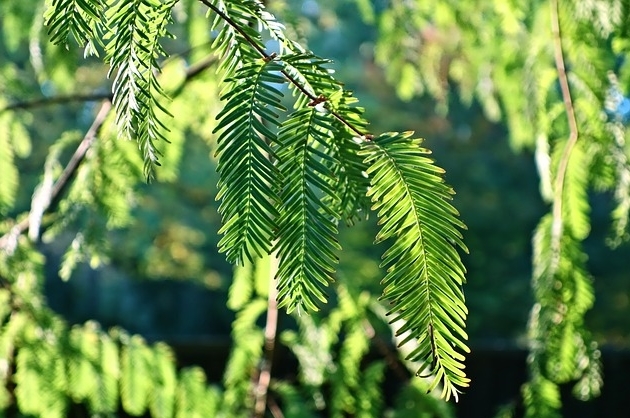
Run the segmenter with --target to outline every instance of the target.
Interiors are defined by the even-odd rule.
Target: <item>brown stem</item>
[[[268,400],[269,409],[271,413],[274,418],[284,418],[284,413],[283,415],[282,411],[276,401],[271,397],[269,397]]]
[[[10,111],[30,109],[45,106],[59,104],[65,104],[75,102],[85,102],[107,100],[112,100],[113,96],[111,93],[97,93],[63,95],[50,97],[46,97],[30,100],[20,101],[9,104],[0,110],[0,114]]]
[[[400,365],[397,354],[391,350],[389,346],[376,332],[368,318],[363,321],[363,326],[367,335],[372,341],[376,348],[383,356],[387,365],[396,375],[401,381],[407,381],[409,378],[409,373]]]
[[[559,257],[560,243],[563,228],[562,217],[562,203],[564,183],[570,157],[579,137],[579,132],[568,79],[565,65],[561,33],[559,19],[558,0],[551,0],[551,26],[554,43],[554,58],[566,114],[570,131],[568,139],[561,156],[558,166],[557,174],[555,179],[554,198],[552,209],[552,227],[551,248],[555,258]]]
[[[274,56],[267,54],[263,48],[237,24],[237,23],[208,0],[199,0],[215,13],[243,37],[247,43],[251,46],[266,60],[274,59]],[[322,97],[324,96],[311,93],[303,86],[290,74],[285,70],[281,70],[281,72],[286,79],[292,84],[304,95],[309,98],[311,102],[316,103],[323,102]],[[351,123],[335,110],[328,108],[328,111],[340,122],[350,130],[359,136],[367,140],[371,139],[372,135],[362,131]]]
[[[106,100],[112,101],[113,97],[113,93],[99,92],[85,94],[77,93],[72,94],[38,98],[29,100],[25,100],[11,103],[0,109],[0,114],[5,112],[30,109],[52,105],[65,104],[76,102],[88,102]],[[210,66],[216,62],[215,56],[208,56],[207,58],[189,67],[186,73],[183,85],[197,76]]]
[[[58,179],[54,184],[50,193],[49,203],[44,207],[43,212],[45,212],[56,204],[60,198],[63,191],[67,188],[72,177],[85,157],[88,150],[92,145],[111,108],[111,101],[107,100],[102,103],[100,109],[92,124],[85,135]],[[10,231],[0,238],[0,249],[7,249],[11,253],[10,248],[17,238],[29,228],[29,219],[25,218],[14,226]]]
[[[271,378],[271,371],[273,363],[277,334],[278,319],[279,313],[277,303],[277,288],[275,278],[278,266],[278,259],[272,255],[269,270],[269,284],[267,314],[264,335],[265,342],[264,347],[264,355],[261,366],[258,382],[255,391],[254,418],[263,418],[267,407],[267,396]]]

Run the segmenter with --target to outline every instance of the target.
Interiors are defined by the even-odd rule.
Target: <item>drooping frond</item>
[[[339,208],[337,211],[345,222],[351,225],[356,221],[367,217],[369,212],[370,204],[367,194],[370,183],[367,173],[368,165],[364,163],[364,159],[360,154],[361,146],[355,139],[356,137],[352,135],[335,121],[336,130],[337,134],[333,144],[335,151],[334,157],[339,163],[333,167],[333,174],[337,181],[337,188],[339,197],[338,204]],[[325,203],[334,204],[337,202],[331,201]]]
[[[253,407],[254,401],[252,392],[251,377],[263,354],[262,350],[264,339],[262,330],[255,324],[267,307],[266,300],[257,298],[252,300],[237,313],[232,328],[232,337],[234,341],[234,348],[228,360],[223,378],[226,389],[222,398],[222,409],[230,416],[240,416],[247,415],[247,410]]]
[[[283,181],[280,197],[283,205],[278,222],[277,249],[280,262],[277,276],[278,284],[278,297],[280,306],[286,306],[289,313],[295,309],[318,310],[318,302],[326,302],[324,287],[333,281],[334,267],[338,259],[333,250],[341,249],[336,239],[338,214],[322,203],[322,199],[337,200],[337,194],[334,188],[336,182],[330,167],[335,163],[330,153],[329,143],[332,135],[331,114],[321,112],[314,106],[308,106],[293,113],[282,126],[278,136],[279,148],[277,152],[279,161],[279,168]]]
[[[277,62],[258,60],[237,70],[234,79],[230,79],[231,87],[222,97],[225,102],[225,108],[218,116],[219,122],[215,130],[221,132],[218,139],[217,155],[219,160],[218,171],[220,175],[218,199],[222,199],[219,210],[223,218],[223,226],[219,233],[225,234],[219,243],[219,250],[226,253],[227,259],[231,262],[241,262],[246,258],[251,261],[256,256],[261,256],[269,252],[277,213],[275,204],[278,200],[275,194],[278,173],[272,162],[275,156],[270,143],[277,143],[276,134],[273,128],[279,124],[277,111],[284,110],[280,102],[282,94],[271,83],[283,83],[284,79],[276,73],[282,68]]]
[[[195,366],[190,368],[184,369],[180,374],[176,391],[176,401],[175,418],[199,418],[215,416],[219,416],[220,391],[215,387],[208,387],[206,381],[206,377],[203,371],[200,367]]]
[[[524,404],[526,408],[525,418],[561,418],[559,411],[561,404],[560,390],[558,385],[547,379],[540,372],[535,372],[530,379],[530,381],[523,386],[522,391]]]
[[[51,36],[51,42],[58,44],[63,44],[67,45],[71,35],[80,46],[84,46],[89,45],[87,51],[91,53],[96,52],[92,44],[98,35],[94,29],[99,25],[103,25],[103,16],[105,5],[105,0],[53,0],[50,4],[44,15],[45,19],[45,25],[48,26],[48,31]]]
[[[132,335],[128,340],[122,350],[121,357],[121,369],[120,386],[122,406],[128,412],[133,415],[142,415],[147,409],[153,386],[153,381],[144,377],[150,375],[152,371],[150,358],[152,353],[148,347],[144,344],[144,340],[139,335]]]
[[[152,351],[152,362],[155,366],[152,371],[152,377],[155,385],[149,401],[149,408],[152,417],[172,417],[175,409],[175,395],[177,382],[177,378],[174,355],[170,348],[164,343],[157,343]]]
[[[393,316],[392,322],[403,321],[398,334],[409,333],[405,340],[417,339],[418,347],[409,356],[411,360],[428,362],[418,372],[430,367],[436,378],[431,388],[443,384],[443,395],[447,398],[458,395],[459,388],[468,386],[469,379],[465,378],[462,352],[469,352],[465,342],[467,335],[464,329],[467,312],[461,287],[464,281],[464,268],[456,247],[466,250],[459,229],[466,227],[457,217],[457,213],[450,203],[453,192],[443,181],[441,168],[435,167],[426,155],[428,151],[420,147],[422,141],[412,138],[410,133],[400,134],[385,134],[365,144],[363,154],[370,165],[368,173],[371,177],[371,188],[369,192],[382,227],[375,242],[391,240],[391,246],[383,256],[382,265],[388,268],[384,282],[383,296],[393,304],[390,312]]]
[[[584,240],[590,233],[590,208],[588,196],[589,186],[589,175],[591,163],[591,156],[585,149],[586,138],[584,141],[578,142],[572,150],[567,163],[567,168],[563,183],[562,197],[563,201],[562,208],[563,212],[562,217],[565,227],[570,229],[570,234],[580,241]],[[557,150],[552,157],[553,161],[562,158],[560,155],[565,146],[566,141],[557,142]]]
[[[158,59],[167,55],[160,43],[161,38],[171,36],[166,27],[171,21],[171,10],[176,2],[172,0],[163,3],[156,0],[119,0],[109,7],[106,14],[109,32],[106,47],[106,58],[111,66],[110,74],[116,72],[113,85],[114,96],[113,101],[117,116],[116,121],[122,136],[137,140],[145,162],[144,169],[145,175],[149,181],[155,177],[155,167],[159,165],[159,152],[155,145],[156,141],[165,139],[163,130],[168,130],[162,117],[170,114],[160,102],[160,98],[167,97],[156,78],[160,68]]]
[[[560,243],[559,254],[555,254],[551,247],[553,219],[548,215],[541,220],[534,237],[534,269],[533,286],[538,303],[532,314],[532,318],[529,327],[533,346],[531,361],[549,375],[548,379],[556,383],[561,383],[582,378],[588,371],[589,377],[582,380],[580,392],[595,394],[600,390],[596,374],[599,369],[599,353],[590,335],[584,331],[583,316],[592,307],[594,300],[594,292],[591,279],[586,271],[586,258],[579,241],[570,234],[570,230],[565,230]],[[591,382],[594,386],[587,391],[584,387],[585,382]]]
[[[0,114],[0,166],[3,172],[2,177],[2,181],[0,181],[0,214],[4,214],[13,205],[18,188],[18,183],[19,173],[14,160],[14,154],[13,145],[11,142],[10,131],[12,123],[11,119],[8,114],[4,115]]]

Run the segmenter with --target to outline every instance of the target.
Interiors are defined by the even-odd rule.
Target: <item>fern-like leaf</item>
[[[419,345],[408,357],[415,361],[422,360],[428,363],[417,372],[422,372],[430,364],[436,377],[430,389],[442,383],[442,395],[447,398],[457,397],[460,388],[468,386],[469,379],[464,376],[463,352],[469,351],[465,343],[467,336],[464,329],[467,312],[461,287],[464,281],[464,267],[455,246],[467,251],[459,230],[466,227],[457,217],[457,212],[449,203],[453,193],[442,179],[443,170],[437,167],[426,157],[427,151],[421,147],[421,140],[412,139],[410,134],[385,134],[365,144],[364,154],[368,164],[372,187],[369,192],[380,220],[381,230],[376,238],[377,242],[392,240],[391,246],[383,256],[382,265],[389,268],[383,282],[385,286],[383,296],[392,302],[393,323],[399,320],[404,321],[397,334],[409,333],[405,341],[416,339]]]
[[[176,399],[175,418],[201,418],[219,416],[217,408],[218,399],[219,395],[212,389],[207,387],[206,377],[202,369],[198,367],[191,367],[181,371],[178,381],[178,386],[176,390]]]
[[[231,1],[216,0],[208,1],[203,2],[212,6],[217,12],[211,26],[212,30],[220,31],[212,45],[221,57],[220,68],[227,77],[233,77],[236,71],[247,63],[253,61],[261,56],[259,51],[265,50],[260,34],[255,30],[258,26],[255,11],[258,7],[257,2],[239,0]],[[231,24],[238,24],[238,29]]]
[[[535,373],[531,378],[529,382],[524,385],[522,389],[523,399],[526,409],[525,418],[561,418],[560,410],[561,402],[560,391],[558,385],[547,379],[539,373]]]
[[[228,261],[242,263],[244,259],[252,260],[269,252],[277,213],[274,203],[279,199],[273,194],[277,177],[277,171],[272,162],[274,154],[269,143],[276,143],[276,133],[271,129],[278,124],[276,111],[283,110],[280,101],[282,94],[269,83],[281,83],[285,80],[276,73],[282,68],[277,62],[259,60],[237,70],[234,80],[230,80],[230,88],[221,98],[226,101],[225,108],[218,116],[219,122],[214,132],[220,131],[217,150],[218,160],[218,171],[220,175],[218,199],[222,199],[219,210],[223,218],[223,226],[219,233],[225,234],[219,243],[219,250],[226,253]]]
[[[8,209],[13,206],[18,188],[19,173],[15,163],[15,159],[13,145],[11,139],[11,127],[12,121],[9,114],[3,115],[0,114],[0,167],[2,167],[2,181],[0,181],[0,214],[6,213]]]
[[[334,265],[338,262],[334,250],[340,248],[336,238],[338,214],[322,203],[322,197],[338,201],[334,187],[336,182],[330,167],[335,163],[328,147],[333,129],[329,114],[318,111],[315,106],[308,106],[295,112],[282,127],[279,133],[280,148],[278,151],[279,167],[283,180],[281,195],[283,206],[278,222],[278,243],[276,247],[280,260],[277,277],[279,306],[286,306],[289,313],[295,309],[318,310],[317,303],[326,301],[324,286],[333,281]]]
[[[142,152],[145,161],[144,170],[148,180],[155,178],[155,167],[159,165],[159,151],[154,144],[157,140],[165,140],[163,130],[168,130],[162,118],[163,114],[171,115],[160,102],[160,98],[167,97],[156,78],[160,68],[157,60],[167,54],[159,43],[161,38],[171,36],[166,27],[171,21],[170,13],[176,1],[170,0],[164,3],[156,0],[119,0],[107,9],[107,23],[110,30],[109,41],[106,46],[107,60],[111,66],[110,73],[117,71],[113,86],[114,97],[113,102],[117,115],[116,121],[123,137],[136,139]]]
[[[67,44],[71,35],[79,45],[83,46],[91,43],[95,37],[94,28],[101,20],[103,16],[103,11],[105,4],[105,0],[53,0],[49,6],[45,13],[45,23],[48,27],[48,31],[51,36],[51,41],[55,44]]]
[[[152,371],[151,369],[150,360],[152,353],[140,336],[134,335],[125,342],[122,350],[120,386],[122,405],[125,411],[132,415],[142,415],[146,410],[149,402],[149,398],[153,388],[153,380],[149,377]]]
[[[174,402],[177,382],[174,355],[168,346],[163,343],[158,343],[153,349],[153,361],[154,365],[153,370],[154,389],[150,397],[150,406],[151,416],[157,418],[171,418],[173,415],[175,404]]]
[[[532,353],[534,362],[549,375],[547,379],[557,383],[564,383],[571,380],[582,379],[582,385],[579,390],[584,393],[598,393],[597,364],[596,345],[584,330],[583,316],[594,304],[594,292],[591,279],[586,271],[586,256],[581,249],[581,243],[570,234],[572,228],[566,228],[561,238],[559,251],[556,255],[551,249],[552,215],[547,215],[541,220],[534,237],[534,271],[533,286],[538,303],[532,313],[532,318],[534,322],[530,323],[530,337],[534,340],[535,348]],[[587,390],[584,384],[590,382],[594,384],[592,390]]]
[[[585,239],[588,235],[590,231],[590,209],[588,196],[589,182],[589,176],[591,161],[591,157],[588,152],[584,149],[584,142],[580,140],[572,150],[569,159],[566,174],[564,179],[563,198],[563,219],[566,226],[564,227],[570,228],[572,234],[576,239],[581,240]],[[558,144],[560,149],[564,149],[564,141]]]

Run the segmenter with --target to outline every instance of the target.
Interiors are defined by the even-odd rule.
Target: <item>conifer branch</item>
[[[558,0],[551,0],[550,10],[551,14],[551,27],[554,45],[554,58],[569,128],[569,137],[563,151],[559,162],[555,181],[554,194],[554,200],[552,210],[552,215],[553,219],[552,224],[551,248],[554,259],[553,265],[555,269],[559,255],[561,238],[563,229],[562,212],[564,182],[569,161],[572,151],[576,144],[579,136],[579,132],[564,60],[564,54],[562,41],[562,37],[560,29]]]
[[[267,54],[254,39],[250,36],[232,19],[220,10],[208,0],[199,0],[215,13],[242,36],[247,43],[256,50],[265,61],[272,60],[276,58],[275,54]],[[281,70],[282,75],[304,95],[308,97],[313,106],[320,103],[325,103],[327,99],[322,95],[312,94],[291,75],[285,70]],[[339,121],[350,130],[363,139],[371,141],[372,137],[371,133],[364,132],[345,118],[338,112],[332,109],[326,109]]]

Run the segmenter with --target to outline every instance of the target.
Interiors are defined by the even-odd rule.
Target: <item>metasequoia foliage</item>
[[[630,67],[628,63],[629,32],[625,17],[630,10],[630,3],[626,0],[465,2],[418,1],[394,1],[377,17],[380,33],[376,54],[392,82],[396,82],[401,97],[409,98],[426,92],[439,99],[441,109],[447,109],[449,84],[455,82],[464,101],[478,100],[490,119],[505,121],[513,147],[535,149],[542,196],[549,205],[549,213],[541,219],[533,238],[533,288],[535,299],[529,326],[531,379],[522,392],[528,417],[557,417],[561,405],[558,384],[577,380],[574,393],[580,400],[598,395],[602,382],[599,350],[584,325],[584,315],[593,305],[594,296],[583,243],[590,233],[590,206],[588,196],[593,191],[611,190],[615,199],[611,244],[617,245],[626,240],[630,197],[628,186],[627,100],[624,96],[630,87]],[[369,21],[375,19],[370,1],[357,0]],[[413,45],[411,49],[391,45]]]
[[[177,372],[171,349],[163,344],[148,345],[140,336],[131,336],[118,328],[104,332],[94,321],[83,325],[70,327],[54,313],[44,306],[40,296],[43,279],[43,257],[35,251],[25,237],[21,237],[12,254],[0,252],[0,277],[4,286],[0,291],[2,331],[0,335],[0,359],[16,364],[14,373],[3,372],[0,399],[0,408],[5,409],[15,400],[21,413],[41,417],[66,417],[72,402],[85,404],[92,414],[109,415],[117,412],[120,404],[128,414],[140,415],[149,410],[152,417],[172,417],[175,410],[181,416],[214,416],[218,408],[216,390],[207,386],[204,373],[199,368],[188,368]],[[12,379],[16,385],[13,394],[8,392],[7,379]]]
[[[53,51],[74,50],[76,42],[87,55],[102,55],[113,81],[112,93],[99,97],[104,100],[91,127],[64,168],[59,162],[61,151],[81,138],[69,133],[53,146],[28,216],[1,225],[0,249],[7,267],[24,251],[33,251],[22,234],[28,229],[30,240],[59,236],[71,221],[83,225],[64,258],[61,274],[66,280],[79,261],[98,265],[106,259],[107,244],[101,233],[130,222],[130,206],[139,172],[148,180],[177,177],[167,165],[179,158],[183,132],[189,125],[206,135],[218,134],[216,156],[218,160],[220,212],[223,220],[219,249],[231,263],[245,264],[273,254],[279,260],[276,276],[278,304],[290,313],[316,312],[327,299],[326,289],[334,280],[338,254],[337,227],[340,222],[352,223],[374,209],[382,228],[375,241],[389,244],[382,261],[387,270],[382,296],[390,302],[389,319],[405,346],[412,346],[409,356],[416,373],[435,377],[428,390],[440,387],[443,398],[456,397],[470,383],[463,371],[464,353],[468,352],[464,322],[467,314],[462,287],[465,272],[458,251],[466,251],[460,231],[465,227],[450,203],[454,191],[443,181],[443,171],[428,157],[429,153],[411,133],[370,133],[357,102],[327,68],[329,63],[286,37],[283,26],[257,1],[53,0],[42,11]],[[68,401],[60,393],[109,411],[119,395],[124,409],[130,413],[169,417],[174,409],[182,416],[195,416],[191,392],[211,416],[217,395],[203,386],[203,375],[193,370],[175,374],[170,352],[162,346],[148,347],[138,336],[112,335],[88,327],[69,332],[61,322],[57,331],[38,336],[37,328],[21,340],[25,343],[43,338],[59,339],[59,353],[17,351],[18,406],[37,414],[62,412]],[[363,372],[358,366],[369,345],[356,312],[343,318],[348,321],[339,370],[328,375],[339,390],[331,402],[336,413],[368,413],[371,403],[378,405],[378,386],[384,372],[377,363]],[[256,318],[267,308],[266,302],[232,295],[229,304],[238,311],[233,333],[237,345],[225,375],[224,409],[238,416],[250,394],[250,372],[261,351],[260,329],[254,326]],[[205,9],[212,35],[194,35],[211,43],[212,58],[200,67],[185,68],[176,56],[167,60],[163,40],[170,38],[175,7],[193,8],[193,3]],[[13,169],[15,157],[30,145],[10,104],[0,110],[0,127],[11,132],[0,152],[0,162],[10,167],[8,181],[0,187],[0,211],[10,208],[15,199],[18,172]],[[209,123],[203,110],[194,109],[195,119],[179,108],[182,97],[197,101],[205,99],[184,86],[215,61],[221,78],[221,106],[216,122]],[[54,367],[36,379],[42,358],[59,356],[60,366],[72,350],[82,351],[71,375],[89,376],[102,371],[102,378],[89,380],[92,386],[70,385]],[[55,393],[36,406],[19,401],[45,384]],[[280,52],[267,53],[262,37],[275,39]],[[105,357],[118,360],[119,369],[105,370]],[[118,138],[134,139],[141,153],[136,153]],[[60,65],[72,68],[67,54],[57,52]],[[0,273],[4,280],[15,280],[16,269]],[[54,221],[42,228],[44,215],[54,211]],[[152,381],[131,371],[131,365],[153,377]],[[90,347],[82,342],[84,338],[104,342]],[[90,215],[93,209],[105,214],[95,222]],[[16,36],[42,36],[38,30]],[[280,387],[290,405],[291,392]],[[361,379],[366,383],[365,392],[358,393]],[[51,77],[43,66],[40,77]],[[11,314],[5,328],[15,320]]]

